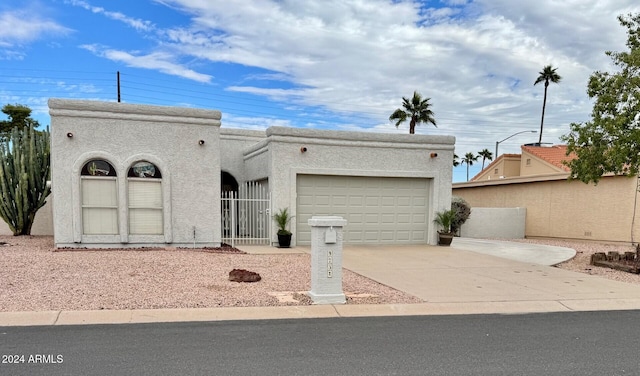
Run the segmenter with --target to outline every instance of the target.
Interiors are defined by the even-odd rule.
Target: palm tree
[[[550,82],[556,83],[560,83],[561,77],[556,72],[557,68],[553,68],[549,65],[543,68],[538,77],[534,83],[534,86],[541,82],[545,82],[545,87],[543,103],[542,112],[540,132],[539,139],[539,144],[541,144],[542,138],[544,117],[546,104],[547,94],[547,90]]]
[[[493,157],[493,153],[487,149],[486,148],[477,153],[479,157],[482,157],[482,170],[484,170],[485,163],[485,159],[486,160],[492,161]]]
[[[469,152],[467,153],[466,153],[464,158],[462,159],[462,163],[466,163],[467,165],[467,181],[469,181],[469,167],[473,165],[473,162],[477,161],[479,157],[480,156],[475,156],[473,153]]]
[[[453,158],[453,167],[458,167],[461,163],[459,159],[459,157],[458,155],[454,153]]]
[[[413,97],[410,99],[403,97],[403,105],[404,109],[399,108],[395,110],[389,118],[390,121],[396,121],[395,125],[397,127],[408,119],[410,119],[410,123],[409,134],[415,134],[415,125],[422,123],[430,123],[437,127],[436,124],[433,111],[430,109],[431,105],[429,102],[430,98],[423,99],[421,95],[416,91],[414,91]]]

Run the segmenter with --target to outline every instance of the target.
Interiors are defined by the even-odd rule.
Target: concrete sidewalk
[[[343,255],[343,267],[381,283],[421,298],[426,302],[419,304],[362,305],[341,305],[231,308],[174,309],[98,311],[0,312],[0,326],[27,325],[60,325],[232,320],[340,317],[458,314],[504,314],[542,312],[640,309],[640,286],[609,280],[586,274],[567,271],[543,264],[556,263],[558,259],[574,257],[570,249],[558,247],[537,246],[530,244],[464,239],[455,239],[452,247],[443,247],[420,245],[410,246],[346,246]],[[309,246],[286,249],[263,246],[241,247],[249,253],[309,253]]]

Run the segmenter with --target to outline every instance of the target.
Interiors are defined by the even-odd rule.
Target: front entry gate
[[[230,245],[234,247],[239,244],[260,244],[271,245],[271,204],[270,193],[267,188],[256,182],[250,182],[243,185],[239,186],[238,191],[230,191],[222,192],[221,204],[222,216],[222,242]]]

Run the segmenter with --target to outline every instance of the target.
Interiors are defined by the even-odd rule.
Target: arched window
[[[110,163],[104,160],[96,159],[87,162],[83,167],[81,173],[82,219],[83,233],[89,235],[118,234],[118,212],[117,179],[116,171]]]
[[[163,208],[162,185],[162,177],[161,172],[156,165],[147,161],[140,161],[133,164],[128,173],[128,194],[129,234],[136,235],[159,235],[163,234]]]

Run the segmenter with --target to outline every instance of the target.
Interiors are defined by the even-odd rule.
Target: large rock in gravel
[[[261,276],[258,273],[242,269],[233,269],[229,274],[229,280],[236,282],[256,282],[261,280]]]

